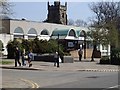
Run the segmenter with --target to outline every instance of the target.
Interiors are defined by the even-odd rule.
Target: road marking
[[[117,86],[113,86],[102,90],[108,90],[114,88],[119,88],[120,85],[115,85]]]
[[[120,85],[115,85],[117,86],[108,87],[111,88],[118,88]]]
[[[32,81],[20,78],[22,79],[19,80],[21,80],[28,83],[32,85],[32,88],[39,88],[39,85],[36,83]]]

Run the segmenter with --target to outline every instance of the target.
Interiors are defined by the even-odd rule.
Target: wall
[[[36,29],[38,35],[40,35],[41,31],[45,29],[47,29],[49,31],[50,35],[52,34],[53,30],[57,28],[60,29],[66,29],[70,28],[68,29],[72,28],[78,30],[82,30],[86,31],[89,29],[82,27],[78,27],[65,25],[57,24],[47,23],[43,23],[31,21],[21,20],[10,20],[10,33],[13,34],[15,29],[18,27],[20,27],[24,30],[24,34],[27,35],[28,31],[32,28]]]
[[[12,40],[13,38],[13,36],[8,34],[0,34],[0,39],[2,42],[4,46],[4,52],[3,50],[4,55],[7,55],[7,48],[6,48],[8,41]]]
[[[10,34],[10,21],[8,20],[2,20],[2,24],[3,30],[2,28],[2,33],[5,33]]]
[[[107,46],[109,47],[104,46],[100,44],[100,46],[101,56],[111,55],[110,54],[110,45]],[[103,49],[103,47],[104,47],[104,48]]]
[[[14,35],[12,34],[14,34],[14,30],[18,27],[21,27],[23,29],[24,33],[24,38],[27,39],[28,39],[28,35],[27,35],[29,30],[32,28],[33,28],[37,31],[37,35],[40,36],[37,38],[44,39],[46,38],[48,40],[50,37],[40,35],[41,31],[45,29],[47,29],[50,34],[50,35],[47,36],[51,36],[51,35],[54,29],[55,31],[56,28],[61,29],[66,29],[70,28],[68,29],[81,30],[88,31],[88,28],[83,27],[79,27],[64,25],[58,24],[44,23],[37,22],[33,21],[22,20],[18,20],[14,19],[14,20],[7,21],[6,27],[9,28],[6,30],[8,30],[10,34],[8,35],[9,34],[0,35],[1,38],[0,39],[2,39],[3,43],[4,43],[4,47],[6,47],[7,43],[9,40],[13,40],[14,39]],[[5,52],[4,50],[5,54],[7,54],[6,49]],[[11,23],[8,23],[9,22]]]
[[[75,50],[70,52],[71,56],[75,59],[75,58],[79,58],[78,51],[79,50]],[[86,49],[86,58],[91,58],[92,54],[92,49]],[[82,58],[84,58],[84,51],[83,49],[83,54]]]

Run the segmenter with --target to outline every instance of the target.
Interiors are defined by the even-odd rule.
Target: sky
[[[26,20],[37,21],[43,21],[47,19],[47,13],[48,15],[47,6],[47,2],[50,1],[50,4],[53,4],[54,2],[55,1],[60,1],[58,0],[14,0],[10,0],[11,3],[13,3],[13,5],[12,9],[14,13],[12,16],[12,18],[16,19],[20,19],[25,18]],[[92,11],[90,10],[89,5],[92,1],[97,1],[99,0],[59,0],[61,1],[62,6],[63,5],[65,4],[65,1],[67,2],[67,13],[68,19],[73,19],[75,21],[78,19],[84,20],[84,21],[88,22],[90,17],[92,17],[94,15]]]
[[[13,2],[14,6],[13,5],[12,9],[14,13],[12,16],[13,18],[17,18],[19,19],[24,18],[29,20],[38,21],[44,21],[47,17],[48,12],[47,7],[47,2]],[[67,11],[68,19],[72,19],[74,20],[81,19],[87,21],[88,18],[91,17],[92,13],[88,6],[89,3],[87,2],[78,2],[80,3],[76,2],[68,2],[67,5]],[[63,2],[60,4],[64,5],[65,3]],[[50,2],[51,6],[53,3],[54,2]]]

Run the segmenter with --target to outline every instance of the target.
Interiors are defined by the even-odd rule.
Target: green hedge
[[[15,47],[19,47],[19,48],[22,53],[23,49],[25,49],[27,55],[29,51],[32,50],[32,52],[37,54],[52,53],[56,53],[54,52],[58,51],[58,41],[56,40],[50,40],[48,41],[44,40],[40,40],[37,38],[36,38],[32,40],[27,40],[23,39],[21,40],[17,40],[17,39],[13,41],[9,41],[7,45],[7,49],[8,53],[7,58],[9,59],[14,58],[14,53]],[[59,52],[61,56],[64,54],[64,49],[62,45],[63,44],[59,44]]]
[[[1,52],[3,48],[3,44],[1,40],[0,41],[0,50]]]
[[[9,59],[13,59],[14,57],[15,46],[16,47],[20,47],[20,42],[16,40],[12,41],[9,41],[7,45],[7,51],[8,53],[7,58]]]
[[[110,57],[108,56],[103,56],[100,60],[100,64],[107,64],[120,65],[120,48],[115,48],[111,50],[111,56]]]
[[[100,60],[100,64],[110,64],[110,60],[109,56],[102,56]]]
[[[120,48],[115,48],[111,50],[111,64],[115,64],[120,65]]]

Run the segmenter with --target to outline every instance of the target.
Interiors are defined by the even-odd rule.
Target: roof
[[[68,33],[70,29],[56,29],[53,31],[51,36],[58,36],[59,33],[59,36],[67,36]]]
[[[81,36],[80,35],[80,32],[83,30],[76,30],[77,37]]]
[[[58,33],[59,35],[59,39],[75,39],[81,36],[82,35],[83,36],[85,32],[84,30],[76,28],[77,29],[67,28],[65,29],[57,29],[53,30],[51,37],[52,38],[57,39],[58,37]],[[75,31],[75,35],[73,36],[69,36],[70,30],[74,30]]]

